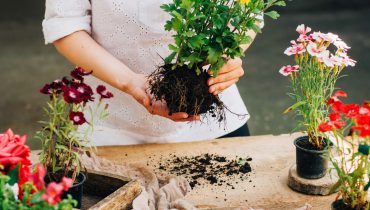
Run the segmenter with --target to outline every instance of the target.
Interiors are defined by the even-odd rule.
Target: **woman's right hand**
[[[147,109],[147,111],[154,115],[158,115],[172,120],[176,122],[187,122],[200,120],[200,116],[190,116],[184,112],[179,112],[169,115],[169,111],[167,106],[165,102],[153,100],[152,96],[148,92],[148,79],[146,75],[140,74],[134,74],[125,92],[129,94],[138,102]]]

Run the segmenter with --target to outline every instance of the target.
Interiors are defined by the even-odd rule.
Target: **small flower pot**
[[[69,194],[71,195],[73,199],[77,201],[77,205],[76,208],[81,208],[83,192],[83,188],[84,184],[86,181],[86,176],[85,174],[81,172],[81,174],[80,172],[76,178],[76,181],[68,191],[64,193],[61,197],[63,198],[67,198],[68,193]]]
[[[329,160],[325,157],[328,152],[328,146],[322,150],[316,150],[310,147],[309,138],[308,136],[303,136],[295,139],[294,144],[296,147],[296,158],[297,172],[300,177],[308,179],[318,179],[323,177],[327,173],[328,165]]]
[[[363,210],[366,208],[364,207],[359,209],[353,208],[350,207],[345,204],[341,198],[340,200],[334,201],[331,205],[331,210]]]

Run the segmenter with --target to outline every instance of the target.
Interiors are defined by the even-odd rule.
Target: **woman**
[[[160,5],[171,2],[171,0],[140,0],[136,1],[118,0],[46,0],[46,9],[43,30],[46,43],[53,43],[59,52],[75,65],[81,67],[87,71],[93,71],[93,76],[86,81],[91,84],[106,83],[114,88],[113,92],[115,96],[109,105],[110,115],[102,124],[96,125],[91,140],[92,145],[106,145],[156,143],[203,140],[217,138],[222,136],[249,135],[246,121],[250,118],[235,84],[244,73],[242,62],[240,58],[229,60],[222,68],[220,74],[217,78],[210,78],[208,82],[210,94],[218,94],[227,107],[234,112],[240,114],[248,114],[245,118],[241,119],[230,113],[226,114],[227,128],[220,128],[218,122],[211,120],[202,123],[201,116],[190,116],[185,113],[176,113],[169,115],[165,104],[158,102],[151,103],[150,95],[146,91],[148,86],[146,75],[154,71],[157,66],[163,64],[160,56],[164,57],[169,55],[168,44],[174,42],[171,33],[164,31],[165,21],[169,19],[169,15],[160,9]],[[250,33],[253,38],[256,34]],[[249,46],[243,46],[245,50]]]

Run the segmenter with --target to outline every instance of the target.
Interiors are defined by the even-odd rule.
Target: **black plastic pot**
[[[67,198],[67,195],[70,194],[74,200],[76,200],[78,203],[76,207],[76,208],[80,209],[81,207],[83,192],[83,186],[86,180],[86,176],[85,174],[81,172],[76,178],[76,180],[72,187],[65,193],[60,197],[65,198]]]
[[[328,165],[329,160],[325,157],[328,152],[328,147],[322,150],[315,150],[302,147],[302,143],[306,143],[310,141],[309,140],[308,136],[303,136],[296,139],[295,138],[294,144],[296,147],[296,159],[297,171],[298,175],[304,178],[309,179],[318,179],[322,177],[327,173]]]
[[[356,209],[349,207],[344,203],[342,199],[335,201],[331,204],[331,210],[356,210]],[[361,208],[361,210],[365,209],[366,208]]]

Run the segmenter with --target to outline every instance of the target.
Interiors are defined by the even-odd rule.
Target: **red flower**
[[[336,101],[332,103],[332,110],[335,112],[342,112],[344,104],[340,101]]]
[[[113,96],[113,94],[107,90],[105,86],[101,85],[99,85],[96,90],[99,95],[100,93],[102,99],[103,98],[112,98]]]
[[[69,118],[74,124],[75,125],[81,125],[85,123],[86,121],[86,120],[83,113],[81,112],[71,112],[70,111]]]
[[[342,106],[341,105],[341,110],[345,115],[346,113],[346,117],[350,118],[355,117],[359,114],[360,106],[357,104],[347,104]]]
[[[357,130],[361,133],[358,134],[362,137],[370,137],[370,125],[368,124],[364,124],[366,125],[357,126],[353,126],[352,129]]]
[[[63,190],[66,191],[68,191],[71,186],[72,188],[73,182],[73,180],[69,178],[65,177],[63,177],[62,180],[61,185],[63,186]]]
[[[39,164],[38,164],[35,169],[34,173],[28,175],[28,181],[32,182],[33,184],[36,188],[39,191],[45,188],[45,185],[44,178],[46,174],[46,170],[43,165]]]
[[[346,92],[342,90],[339,90],[335,92],[333,96],[336,97],[347,97],[347,93]]]
[[[42,196],[42,199],[48,203],[48,204],[53,205],[54,205],[60,202],[61,200],[60,196],[62,195],[64,187],[60,184],[54,183],[56,182],[51,182],[47,187],[45,192]]]
[[[28,158],[30,154],[30,150],[28,146],[26,144],[25,146],[26,138],[27,138],[25,135],[20,137],[20,136],[14,134],[12,130],[8,129],[4,134],[0,134],[0,165],[2,165],[7,169],[13,168],[15,166],[19,163],[28,166],[32,164]]]
[[[77,104],[82,102],[81,94],[74,88],[68,87],[63,85],[62,90],[64,94],[64,100],[68,103],[73,103]]]
[[[331,123],[336,127],[334,128],[340,129],[347,124],[345,123],[347,122],[341,121],[336,121]]]
[[[330,121],[337,121],[341,119],[341,117],[339,113],[333,112],[335,113],[330,113],[329,117],[330,119]]]
[[[92,71],[87,73],[85,73],[85,70],[80,67],[75,68],[73,71],[71,71],[70,75],[74,78],[82,82],[83,82],[84,78],[84,76],[86,76],[92,74]]]
[[[333,124],[329,122],[330,123],[326,122],[324,122],[319,125],[319,129],[321,132],[325,132],[332,131],[334,129]]]

